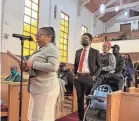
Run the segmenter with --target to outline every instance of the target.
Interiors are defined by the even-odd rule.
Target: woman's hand
[[[28,68],[32,68],[33,64],[33,61],[31,60],[27,60],[27,66]]]

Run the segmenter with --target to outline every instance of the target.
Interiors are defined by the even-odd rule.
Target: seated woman
[[[107,41],[107,42],[104,43],[102,47],[103,53],[102,52],[101,56],[102,70],[100,74],[100,76],[97,80],[92,89],[92,92],[94,92],[94,91],[99,85],[109,83],[108,81],[109,81],[108,77],[113,73],[115,72],[116,62],[115,56],[111,53],[109,53],[109,52],[111,48],[111,43]]]
[[[5,79],[6,81],[19,82],[21,81],[21,76],[19,72],[17,71],[17,67],[15,66],[11,66],[10,71],[11,69],[11,74]]]
[[[133,79],[133,64],[131,58],[130,58],[129,54],[125,54],[124,56],[125,62],[125,67],[126,65],[125,72],[127,75],[127,86],[130,87],[131,87],[131,83]]]

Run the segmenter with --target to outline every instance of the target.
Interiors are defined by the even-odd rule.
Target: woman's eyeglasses
[[[34,36],[37,37],[41,37],[43,35],[48,35],[43,33],[38,33]]]

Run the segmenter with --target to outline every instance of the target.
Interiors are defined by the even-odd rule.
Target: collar
[[[90,46],[89,46],[85,48],[88,52],[90,50]],[[83,49],[84,49],[84,48],[83,47]]]
[[[50,43],[38,49],[41,50],[42,50],[46,47],[53,45],[53,43]]]

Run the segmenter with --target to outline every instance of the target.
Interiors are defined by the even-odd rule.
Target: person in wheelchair
[[[120,54],[119,52],[120,48],[118,45],[114,45],[112,48],[113,48],[113,54],[109,53],[110,48],[111,48],[111,44],[108,42],[107,42],[103,44],[103,54],[101,54],[102,70],[100,75],[93,87],[91,91],[93,92],[91,93],[93,93],[95,89],[99,86],[103,84],[107,84],[110,85],[113,90],[113,91],[122,90],[124,89],[124,80],[123,71],[125,67],[125,63],[123,58]]]
[[[111,53],[109,53],[109,52],[111,48],[111,43],[108,41],[104,43],[102,47],[103,54],[102,52],[101,57],[101,59],[102,69],[99,77],[96,81],[96,82],[93,87],[92,90],[92,94],[96,88],[100,85],[105,84],[109,84],[108,79],[109,81],[109,76],[113,73],[115,72],[116,65],[116,61],[115,56]]]

